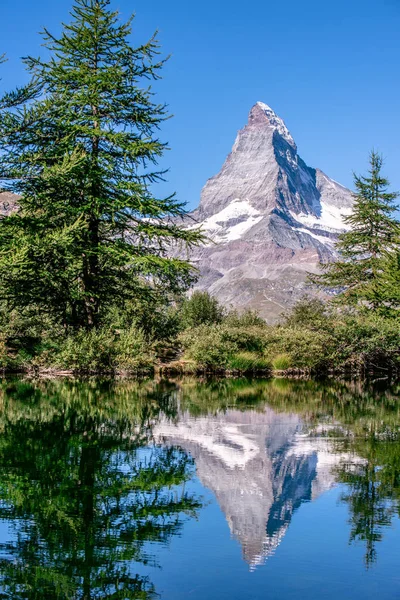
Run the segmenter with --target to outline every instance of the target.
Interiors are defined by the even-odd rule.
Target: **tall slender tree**
[[[321,265],[324,270],[322,274],[310,276],[311,281],[323,287],[340,290],[338,297],[340,301],[349,304],[356,304],[363,301],[375,307],[381,305],[383,301],[380,286],[378,285],[387,255],[398,247],[400,224],[393,214],[397,208],[395,204],[398,193],[388,191],[390,183],[381,173],[383,161],[381,156],[373,151],[370,156],[370,167],[368,176],[355,176],[355,188],[353,213],[343,219],[350,227],[349,231],[340,235],[336,248],[339,253],[339,261]]]
[[[382,304],[380,307],[380,312],[387,316],[398,318],[400,315],[400,250],[387,253],[386,259],[383,264],[383,269],[380,277],[378,281],[378,287],[379,295],[382,299]]]
[[[163,291],[181,289],[191,283],[193,272],[190,263],[168,255],[172,243],[197,244],[201,238],[199,232],[181,228],[179,220],[185,213],[184,206],[173,196],[159,198],[153,194],[154,184],[163,179],[165,173],[155,166],[167,147],[157,137],[158,128],[168,116],[166,106],[156,103],[150,81],[159,79],[165,61],[159,58],[159,45],[155,34],[145,45],[131,45],[132,18],[126,23],[120,23],[117,12],[110,10],[109,0],[75,0],[71,14],[72,22],[64,25],[61,36],[56,38],[45,28],[43,36],[49,59],[27,57],[24,61],[31,80],[28,84],[0,98],[0,180],[5,188],[20,194],[20,210],[4,220],[0,229],[0,296],[14,306],[24,307],[35,304],[67,325],[91,328],[99,325],[106,308],[111,301],[123,306],[129,300],[160,286]]]

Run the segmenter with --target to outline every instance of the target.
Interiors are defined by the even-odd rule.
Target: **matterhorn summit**
[[[207,290],[227,306],[256,308],[270,323],[277,320],[283,311],[293,305],[306,291],[307,273],[318,271],[318,263],[335,259],[334,244],[338,234],[347,229],[343,217],[351,213],[353,201],[351,192],[318,169],[308,167],[298,154],[296,144],[284,122],[268,105],[258,101],[250,111],[247,125],[238,133],[231,151],[220,172],[209,180],[203,188],[199,207],[190,216],[193,227],[200,225],[208,240],[204,245],[193,252],[191,259],[201,272],[197,288]]]

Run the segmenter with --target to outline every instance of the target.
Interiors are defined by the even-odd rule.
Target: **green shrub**
[[[253,327],[266,328],[267,326],[266,321],[260,317],[257,311],[248,309],[240,313],[236,310],[230,310],[226,315],[223,320],[224,324],[230,327]]]
[[[115,343],[115,361],[118,368],[129,371],[148,370],[154,366],[155,356],[151,346],[146,339],[143,331],[133,327],[121,332],[118,337]]]
[[[250,326],[246,327],[229,325],[226,321],[218,325],[207,325],[187,330],[180,335],[180,341],[185,352],[184,357],[195,362],[198,366],[208,368],[228,368],[236,370],[258,370],[265,367],[254,363],[254,357],[264,356],[267,365],[272,362],[274,369],[285,370],[289,368],[307,369],[316,372],[350,367],[358,369],[400,369],[400,322],[382,317],[341,313],[332,314],[329,328],[314,330],[304,324],[277,326]]]
[[[192,328],[207,324],[220,324],[224,315],[224,311],[217,299],[213,297],[207,292],[195,291],[190,298],[186,299],[183,303],[180,312],[181,328]]]
[[[291,368],[293,364],[293,360],[291,356],[288,354],[278,354],[278,355],[274,357],[272,361],[272,365],[274,369],[279,371],[283,371],[287,370]]]
[[[95,329],[88,331],[81,331],[67,337],[62,343],[56,361],[58,367],[87,372],[114,371],[119,369],[128,371],[149,370],[154,364],[154,354],[142,331],[132,327],[117,334],[109,329]]]
[[[335,325],[333,332],[335,343],[332,350],[331,357],[333,364],[344,366],[348,364],[369,368],[388,369],[395,369],[400,367],[400,320],[390,319],[372,314],[362,314],[355,316],[346,316]]]
[[[8,350],[5,337],[1,335],[0,336],[0,369],[5,369],[11,366],[12,362],[10,357],[8,353]]]
[[[105,326],[111,329],[120,330],[128,330],[132,327],[143,332],[147,339],[163,341],[174,339],[182,328],[180,323],[181,319],[178,309],[173,305],[169,298],[166,298],[158,294],[144,298],[132,300],[124,305],[123,309],[113,306],[108,310],[105,320]]]
[[[285,315],[284,325],[288,327],[303,327],[316,331],[324,331],[330,328],[332,319],[332,315],[329,312],[327,303],[322,301],[321,299],[304,296],[295,304],[290,313]]]
[[[270,368],[270,361],[263,355],[267,340],[265,324],[262,328],[255,326],[247,327],[229,326],[224,322],[219,325],[205,325],[184,331],[179,338],[185,352],[183,358],[195,361],[198,366],[209,368],[226,368],[243,371],[265,370]]]
[[[239,350],[262,353],[267,344],[268,337],[268,328],[264,326],[263,327],[253,326],[244,327],[230,326],[224,323],[221,327],[221,334],[224,340],[228,341],[236,346]]]
[[[103,371],[113,371],[116,365],[116,354],[115,335],[109,330],[99,329],[88,330],[82,330],[67,337],[62,345],[60,353],[58,354],[57,361],[59,367],[64,368],[88,372]]]
[[[205,325],[185,331],[180,336],[180,341],[185,351],[185,358],[194,360],[197,365],[206,368],[226,368],[232,355],[238,350],[236,344],[228,340],[224,337],[223,328],[217,325],[212,326]]]
[[[291,327],[275,327],[270,330],[266,353],[266,355],[271,358],[285,354],[291,356],[291,362],[290,367],[294,368],[321,369],[328,367],[330,360],[330,351],[333,343],[332,336],[326,333],[313,331],[305,328]]]

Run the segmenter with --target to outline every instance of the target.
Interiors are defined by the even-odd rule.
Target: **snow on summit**
[[[271,125],[278,131],[281,136],[287,140],[289,144],[295,146],[295,143],[289,131],[284,122],[274,111],[271,107],[264,103],[259,101],[255,104],[262,109],[267,117]]]

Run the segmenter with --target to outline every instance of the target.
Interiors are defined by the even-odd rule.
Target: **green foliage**
[[[263,357],[253,352],[238,352],[232,356],[229,360],[229,369],[242,372],[242,373],[257,372],[270,370],[271,366],[270,362]]]
[[[60,368],[65,368],[83,372],[109,372],[117,370],[137,371],[150,370],[154,367],[155,358],[150,345],[146,340],[143,332],[131,326],[131,329],[121,331],[117,334],[109,329],[93,329],[88,331],[82,330],[67,337],[63,342],[59,352],[52,361]]]
[[[215,369],[228,368],[246,370],[251,362],[251,369],[256,369],[255,362],[257,360],[262,370],[268,368],[269,362],[262,355],[266,342],[266,329],[263,322],[263,327],[252,326],[247,328],[230,326],[224,322],[218,325],[203,325],[199,327],[187,330],[180,334],[179,339],[185,352],[184,357],[193,361],[200,366]],[[240,361],[246,366],[242,369],[238,366]]]
[[[224,311],[217,299],[211,296],[208,292],[194,291],[191,297],[184,300],[180,312],[180,319],[182,328],[189,328],[207,324],[216,324],[221,323],[224,315]]]
[[[293,360],[291,356],[287,354],[278,354],[278,355],[274,357],[272,361],[272,365],[274,369],[279,371],[283,371],[287,370],[291,368],[293,364]]]
[[[236,310],[230,310],[224,318],[224,324],[231,327],[240,327],[244,328],[249,327],[267,327],[265,320],[260,317],[257,311],[248,309],[240,313]]]
[[[257,326],[245,327],[242,326],[236,327],[229,326],[224,323],[221,328],[221,332],[223,339],[235,345],[235,347],[239,350],[262,353],[265,347],[267,336],[269,330],[263,325],[261,328]]]
[[[126,303],[124,307],[120,309],[114,306],[110,310],[107,315],[106,323],[109,327],[117,329],[128,329],[133,326],[143,332],[147,338],[152,340],[167,341],[175,339],[181,328],[181,319],[176,304],[180,297],[171,297],[153,291],[153,293],[145,297],[138,298]]]
[[[133,371],[148,371],[153,368],[155,361],[155,356],[151,346],[147,340],[143,331],[132,326],[131,328],[120,332],[115,343],[115,358],[118,369]]]
[[[382,301],[379,307],[379,313],[390,318],[399,319],[400,315],[400,251],[389,253],[386,255],[382,264],[382,270],[377,281],[377,288],[379,296],[382,300]]]
[[[113,333],[107,330],[99,329],[95,329],[87,331],[82,330],[67,337],[63,344],[62,349],[58,356],[59,366],[75,370],[93,372],[100,370],[111,371],[115,368],[116,353]]]
[[[312,330],[325,330],[330,328],[330,318],[327,303],[322,301],[321,299],[305,296],[296,303],[290,313],[285,315],[285,325],[289,327],[306,327]]]
[[[264,357],[267,365],[271,364],[276,370],[300,369],[316,373],[325,372],[329,370],[343,370],[350,369],[356,372],[372,370],[398,370],[400,366],[400,323],[376,314],[352,313],[332,309],[326,310],[320,301],[304,299],[287,318],[284,325],[240,327],[229,326],[225,321],[219,325],[207,325],[187,330],[180,334],[179,339],[184,351],[184,358],[194,362],[198,367],[212,369],[234,369],[247,371],[247,359]],[[266,368],[260,361],[260,369]]]
[[[334,340],[331,352],[332,365],[347,363],[360,366],[365,369],[378,370],[386,372],[392,369],[400,369],[400,322],[371,313],[367,314],[354,315],[348,316],[336,323],[332,333]]]
[[[238,349],[237,345],[232,341],[226,338],[223,328],[219,325],[210,326],[208,325],[202,325],[197,328],[185,331],[179,337],[181,343],[185,351],[185,357],[189,359],[194,360],[197,365],[204,368],[225,369],[229,364],[230,358]]]
[[[9,355],[6,340],[4,336],[0,336],[0,369],[5,369],[8,367],[12,366],[12,361]]]
[[[159,198],[153,194],[154,184],[163,179],[163,173],[155,167],[167,146],[158,139],[157,129],[168,116],[165,106],[155,102],[150,83],[159,79],[164,62],[159,56],[159,46],[155,35],[146,43],[135,46],[131,45],[132,20],[121,24],[117,13],[110,10],[108,0],[75,0],[72,10],[72,23],[64,25],[59,38],[44,30],[44,45],[50,58],[45,60],[28,57],[24,60],[30,82],[0,98],[0,177],[8,189],[20,195],[20,210],[2,221],[0,232],[0,296],[12,307],[24,308],[34,306],[66,326],[91,328],[103,324],[112,303],[122,309],[127,302],[153,294],[154,288],[170,293],[187,289],[193,280],[193,269],[187,261],[168,257],[168,251],[175,242],[188,246],[200,242],[199,232],[179,227],[177,219],[185,213],[184,206],[173,197]]]
[[[302,327],[276,327],[271,330],[265,354],[273,360],[280,355],[289,355],[291,360],[290,368],[302,368],[316,370],[324,369],[329,361],[328,359],[332,342],[331,336],[322,332],[318,332]]]
[[[382,159],[377,153],[372,152],[370,156],[370,165],[369,176],[355,176],[356,195],[352,214],[344,218],[345,222],[351,227],[349,231],[340,235],[336,247],[342,260],[323,265],[325,272],[321,275],[312,275],[309,279],[322,287],[328,287],[339,291],[338,300],[343,303],[356,305],[361,302],[367,302],[373,309],[383,305],[384,301],[381,295],[378,283],[384,267],[384,260],[387,253],[394,251],[398,248],[400,231],[400,223],[393,215],[397,208],[394,202],[399,194],[388,191],[389,181],[381,175]]]

